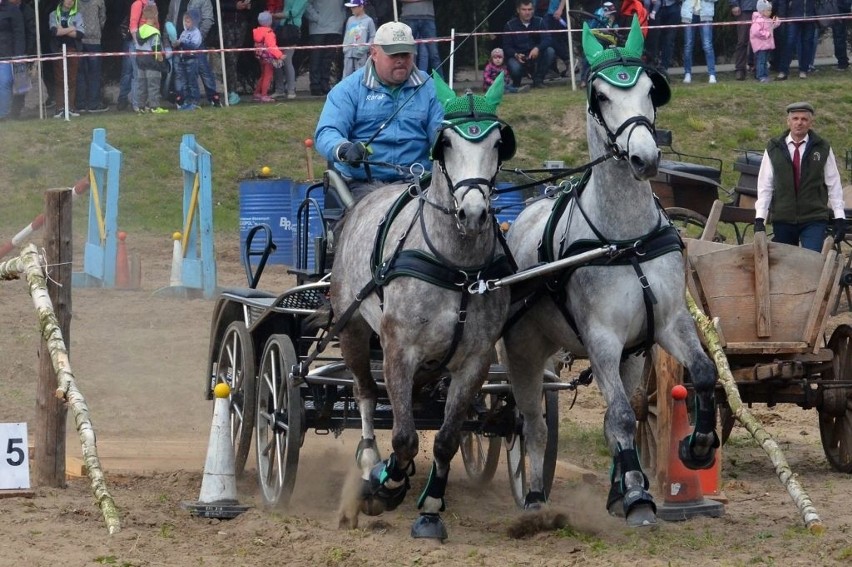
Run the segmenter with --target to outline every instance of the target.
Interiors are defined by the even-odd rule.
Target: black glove
[[[765,224],[765,220],[762,218],[756,218],[754,224],[754,231],[755,233],[760,232],[764,232],[766,231]]]
[[[847,228],[846,219],[842,218],[835,218],[834,221],[833,230],[834,238],[834,242],[837,243],[844,241],[846,233]]]
[[[337,156],[338,160],[357,167],[364,161],[370,152],[366,146],[361,142],[352,143],[347,141],[339,145],[337,149]]]

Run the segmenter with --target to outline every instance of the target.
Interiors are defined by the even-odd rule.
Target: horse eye
[[[599,103],[603,102],[607,102],[609,100],[607,96],[604,94],[600,92],[595,92],[596,98]]]

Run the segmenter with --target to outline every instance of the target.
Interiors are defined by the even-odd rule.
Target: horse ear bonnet
[[[656,69],[647,66],[641,59],[644,46],[644,42],[638,22],[635,17],[625,46],[604,49],[584,23],[583,45],[590,68],[587,97],[592,112],[597,113],[597,103],[592,91],[593,79],[599,78],[619,88],[629,88],[635,85],[641,73],[646,73],[652,81],[651,99],[655,108],[665,105],[671,99],[671,91],[666,77]]]
[[[498,118],[496,113],[502,94],[503,83],[501,74],[495,82],[497,89],[496,93],[490,89],[486,95],[475,95],[469,91],[461,96],[456,96],[442,101],[445,113],[441,129],[452,128],[457,134],[470,141],[477,142],[482,140],[495,128],[499,128],[501,135],[501,140],[498,152],[498,159],[503,162],[513,157],[516,150],[516,140],[512,127]],[[432,159],[439,160],[443,158],[443,147],[438,135],[431,151]],[[441,78],[435,77],[436,82]]]

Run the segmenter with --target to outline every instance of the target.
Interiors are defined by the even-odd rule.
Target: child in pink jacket
[[[768,56],[775,47],[773,32],[780,24],[777,17],[772,17],[772,3],[768,0],[758,0],[755,13],[753,12],[750,30],[750,43],[755,55],[756,78],[762,83],[769,83],[768,70]]]
[[[271,27],[273,19],[270,12],[264,11],[258,15],[258,26],[253,31],[253,39],[256,52],[261,68],[261,75],[256,86],[253,98],[256,102],[274,102],[273,98],[267,95],[273,78],[274,67],[283,65],[285,54],[278,48],[275,35]]]

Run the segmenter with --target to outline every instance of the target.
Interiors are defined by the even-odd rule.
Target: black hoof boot
[[[402,503],[410,486],[408,474],[405,470],[399,469],[396,465],[395,457],[392,455],[389,459],[376,464],[370,472],[369,485],[364,487],[366,492],[364,500],[365,504],[369,500],[376,500],[379,502],[370,504],[375,509],[382,508],[378,513],[394,510]],[[391,481],[402,483],[398,486],[390,487],[386,485]]]
[[[524,510],[534,511],[542,509],[546,503],[546,497],[543,492],[533,491],[529,491],[525,497],[524,506]]]
[[[417,520],[413,524],[411,530],[411,538],[418,538],[433,539],[442,541],[446,540],[448,536],[445,525],[439,514],[435,513],[421,513]]]
[[[624,517],[629,527],[639,527],[652,526],[656,524],[656,507],[651,494],[646,490],[649,486],[649,481],[642,471],[635,449],[621,449],[614,459],[610,490],[607,501],[607,510],[612,516]]]
[[[720,446],[720,441],[714,430],[709,433],[714,437],[705,455],[697,455],[694,451],[695,441],[694,443],[695,433],[682,439],[678,445],[678,455],[682,463],[688,468],[694,470],[699,470],[708,469],[714,466],[715,462],[715,449]]]

